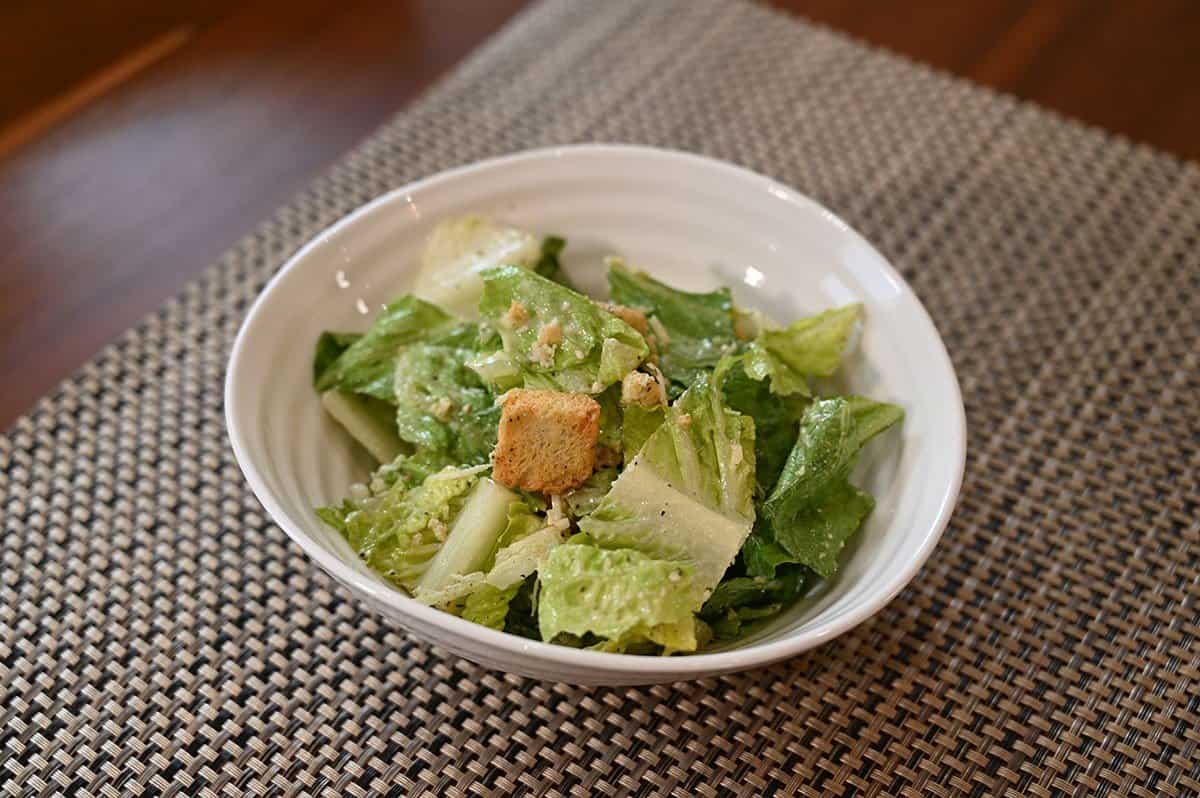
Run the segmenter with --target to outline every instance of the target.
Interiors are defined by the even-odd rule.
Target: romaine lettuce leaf
[[[538,619],[542,639],[548,641],[563,633],[580,636],[590,633],[614,641],[636,628],[648,629],[665,624],[683,624],[691,621],[695,610],[703,600],[704,589],[696,581],[694,567],[687,563],[663,561],[631,549],[606,549],[587,544],[565,543],[551,551],[539,573],[541,587],[538,602]]]
[[[406,295],[387,306],[364,335],[352,342],[333,362],[326,365],[316,384],[319,393],[334,389],[346,392],[363,394],[394,403],[393,373],[396,357],[405,346],[432,338],[449,331],[455,323],[451,316],[439,308],[410,295]]]
[[[362,333],[345,333],[326,331],[319,336],[315,349],[312,368],[314,386],[318,385],[325,372],[341,355],[349,346],[362,337]]]
[[[577,290],[561,265],[559,257],[566,245],[565,239],[557,236],[548,236],[542,239],[540,257],[532,269],[538,274],[553,281],[573,290]]]
[[[648,409],[635,404],[624,407],[622,431],[622,446],[626,461],[632,461],[633,457],[640,451],[651,434],[660,427],[666,414],[665,408]]]
[[[754,521],[754,421],[728,408],[708,377],[703,375],[667,410],[662,424],[652,433],[595,510],[579,522],[580,530],[603,546],[633,548],[657,559],[686,562],[695,567],[695,580],[702,590],[714,587],[735,558]]]
[[[380,463],[389,463],[403,452],[405,447],[397,432],[393,406],[373,397],[332,390],[321,394],[321,403],[326,412],[337,422]]]
[[[649,352],[646,342],[636,330],[586,297],[532,272],[514,267],[501,267],[485,272],[480,314],[502,336],[505,357],[491,356],[486,363],[472,364],[477,370],[495,380],[498,387],[516,382],[530,388],[547,388],[580,393],[598,393],[638,366]]]
[[[397,406],[396,423],[401,438],[419,448],[444,451],[456,462],[474,464],[486,462],[496,442],[500,410],[495,403],[493,394],[476,373],[464,364],[478,353],[472,349],[432,343],[418,343],[406,348],[396,360],[394,391]]]
[[[607,639],[588,647],[592,650],[614,653],[637,653],[669,655],[694,651],[703,644],[701,630],[703,624],[693,617],[681,622],[660,624],[649,627],[634,627],[615,639]]]
[[[724,375],[722,386],[726,402],[736,411],[753,418],[755,427],[755,467],[758,497],[765,497],[776,483],[797,437],[799,424],[806,402],[802,396],[776,396],[765,382],[749,377],[739,359],[732,359],[727,367],[721,370]]]
[[[601,412],[598,445],[606,447],[619,454],[622,447],[622,434],[623,418],[622,407],[620,403],[620,384],[614,384],[593,397],[600,406]]]
[[[578,519],[583,517],[595,510],[608,492],[619,473],[616,468],[608,468],[595,471],[583,484],[563,496],[571,516]]]
[[[503,589],[486,584],[476,590],[467,597],[463,609],[462,618],[496,630],[504,629],[510,603],[522,586],[523,582],[517,582]]]
[[[503,628],[505,632],[534,640],[541,640],[541,636],[537,621],[537,598],[539,581],[535,575],[527,579],[521,584],[513,597],[509,602]]]
[[[483,288],[482,273],[490,268],[503,265],[532,268],[542,260],[544,248],[535,236],[526,231],[499,225],[478,216],[467,216],[443,221],[431,232],[422,255],[422,265],[414,287],[415,294],[464,318],[475,318]]]
[[[849,483],[848,479],[858,453],[867,441],[901,420],[904,412],[897,406],[853,396],[816,400],[806,411],[801,421],[799,436],[776,485],[763,504],[763,522],[746,545],[745,560],[750,575],[772,576],[778,563],[786,561],[801,563],[827,579],[837,570],[839,553],[873,508],[873,498]]]
[[[475,574],[482,580],[482,571],[494,557],[500,536],[506,529],[512,504],[522,502],[516,494],[490,479],[482,478],[475,484],[454,521],[444,542],[430,562],[415,586],[414,597],[426,603],[438,605],[469,594],[473,588],[466,587]],[[456,596],[455,584],[462,590]]]
[[[564,541],[564,530],[551,526],[544,527],[521,539],[502,548],[496,553],[494,562],[486,576],[486,583],[494,587],[503,588],[518,585],[539,569],[551,551]]]
[[[713,368],[722,356],[733,351],[737,342],[734,335],[732,301],[728,287],[705,293],[691,293],[672,288],[641,272],[635,273],[626,268],[621,259],[611,258],[608,277],[611,301],[641,310],[651,319],[652,330],[660,326],[666,334],[666,340],[657,340],[661,368],[666,376],[674,382],[689,386],[700,371]]]
[[[756,380],[769,380],[771,392],[780,395],[800,394],[806,396],[811,394],[806,377],[830,377],[838,368],[850,338],[862,316],[862,305],[851,304],[799,320],[782,329],[761,329],[748,348],[745,357],[745,372]]]
[[[451,466],[429,473],[430,463],[422,458],[410,458],[402,456],[373,473],[369,484],[352,488],[350,497],[338,505],[318,509],[317,514],[328,524],[341,532],[352,549],[371,567],[395,583],[409,589],[413,589],[441,547],[449,526],[454,523],[462,508],[465,497],[485,467],[459,468]]]

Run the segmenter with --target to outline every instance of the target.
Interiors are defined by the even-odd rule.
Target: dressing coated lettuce
[[[800,434],[778,481],[763,505],[763,520],[746,546],[745,556],[748,572],[758,576],[773,576],[778,565],[787,562],[800,563],[824,578],[836,572],[839,552],[872,510],[875,502],[869,495],[850,484],[848,479],[859,451],[867,441],[901,420],[904,412],[896,406],[859,397],[837,397],[815,401],[806,411],[800,425]]]
[[[503,342],[503,357],[484,358],[475,365],[482,376],[503,389],[521,384],[525,387],[555,389],[569,392],[597,394],[640,365],[649,353],[645,339],[633,328],[586,297],[535,273],[514,267],[502,267],[485,272],[480,314],[499,334]]]
[[[862,315],[861,305],[852,304],[797,321],[783,329],[762,329],[749,346],[745,359],[745,372],[757,380],[769,380],[771,391],[779,395],[800,394],[806,396],[811,394],[806,377],[830,377],[839,367],[848,342]]]
[[[314,385],[327,412],[383,464],[343,502],[316,510],[365,563],[416,599],[484,626],[532,639],[606,652],[665,655],[690,652],[756,632],[791,607],[819,580],[834,575],[844,548],[873,508],[874,499],[849,481],[858,454],[867,442],[901,420],[900,408],[856,396],[820,397],[821,379],[835,374],[862,321],[862,306],[849,304],[782,327],[757,310],[733,307],[730,290],[683,292],[609,258],[610,305],[577,292],[562,265],[565,241],[469,217],[439,223],[429,238],[415,292],[388,305],[365,332],[327,332],[318,339],[312,363]],[[537,467],[551,475],[559,462],[584,463],[567,481],[531,483],[492,467],[507,390],[519,388],[589,395],[590,400],[545,393],[522,411],[534,415],[505,430],[507,454],[535,461],[535,452],[554,452]],[[562,485],[553,496],[527,491],[535,484]]]
[[[691,293],[672,288],[642,273],[630,271],[619,258],[610,258],[608,275],[610,295],[613,302],[645,312],[652,321],[651,327],[660,356],[660,363],[665,376],[681,386],[686,386],[705,370],[715,367],[721,357],[733,351],[736,344],[733,322],[732,298],[729,289],[722,288],[706,293]]]
[[[667,410],[662,424],[652,433],[595,510],[579,522],[580,530],[602,545],[635,549],[658,559],[685,562],[695,567],[695,579],[702,590],[714,587],[738,553],[754,521],[754,421],[725,406],[721,393],[703,376]]]

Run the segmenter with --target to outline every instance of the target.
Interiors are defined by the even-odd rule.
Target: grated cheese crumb
[[[534,343],[530,349],[529,357],[530,361],[545,368],[551,368],[554,364],[554,357],[557,347],[555,344],[544,343],[539,341]]]
[[[435,417],[444,422],[448,420],[454,409],[454,403],[447,397],[443,396],[435,402],[432,408],[432,412]]]
[[[554,319],[541,325],[538,332],[537,343],[544,344],[556,345],[562,342],[563,336],[562,325],[558,319]]]
[[[518,301],[514,300],[511,304],[509,308],[500,320],[503,325],[511,329],[523,329],[529,320],[529,314],[527,309],[523,304]]]

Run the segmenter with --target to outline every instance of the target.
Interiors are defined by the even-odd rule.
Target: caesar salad
[[[365,483],[348,486],[343,501],[315,510],[375,572],[417,600],[487,627],[541,641],[627,654],[680,654],[735,640],[775,618],[839,567],[839,556],[875,506],[871,496],[851,482],[851,471],[865,443],[902,420],[902,409],[886,402],[819,391],[837,371],[863,320],[861,305],[838,307],[783,325],[752,309],[736,306],[728,287],[701,293],[675,289],[613,257],[607,258],[608,297],[595,299],[578,290],[560,262],[565,243],[474,216],[443,221],[428,238],[415,288],[387,305],[365,332],[325,331],[316,343],[312,380],[325,411],[379,463]]]

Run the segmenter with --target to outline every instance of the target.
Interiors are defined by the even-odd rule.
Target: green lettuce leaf
[[[867,441],[901,420],[903,412],[899,407],[859,397],[836,397],[814,401],[807,409],[801,422],[799,436],[776,485],[763,504],[763,522],[746,547],[745,559],[750,575],[772,576],[778,563],[785,561],[801,563],[827,579],[837,570],[839,553],[873,508],[873,498],[849,483],[848,479],[858,453]]]
[[[583,484],[563,496],[572,517],[581,518],[593,512],[610,490],[619,473],[618,469],[614,468],[596,470]]]
[[[566,245],[565,239],[557,236],[548,236],[542,239],[540,257],[532,270],[539,275],[573,290],[577,290],[563,268],[559,257]]]
[[[708,377],[703,375],[667,410],[662,424],[652,433],[595,510],[579,522],[580,530],[603,546],[634,548],[656,559],[687,562],[695,567],[695,581],[704,590],[715,586],[737,554],[750,531],[754,518],[754,421],[728,408]]]
[[[761,329],[748,348],[745,357],[745,372],[756,380],[769,380],[771,391],[779,395],[800,394],[806,396],[811,394],[806,377],[830,377],[839,366],[851,335],[862,317],[862,305],[852,304],[797,321],[782,329]]]
[[[491,479],[481,478],[473,486],[449,531],[444,543],[429,562],[413,590],[415,599],[433,605],[441,605],[465,596],[481,585],[483,578],[483,571],[495,556],[500,536],[506,530],[512,505],[522,503],[518,495]]]
[[[464,216],[440,222],[429,235],[422,256],[421,268],[414,286],[415,294],[463,318],[475,319],[483,287],[482,275],[487,269],[505,265],[529,269],[541,262],[546,249],[533,234],[522,230],[500,225],[478,216]]]
[[[322,408],[380,463],[389,463],[406,450],[397,432],[394,406],[373,397],[331,390],[321,394]]]
[[[627,461],[631,461],[636,454],[641,450],[647,440],[661,425],[666,413],[665,409],[661,408],[648,409],[636,404],[625,406],[624,410],[622,430],[622,447]]]
[[[449,466],[433,472],[431,459],[402,456],[373,473],[368,485],[353,488],[350,497],[338,505],[319,508],[316,513],[328,524],[341,532],[352,549],[371,567],[393,582],[410,590],[414,588],[441,547],[447,531],[460,513],[466,496],[485,467],[461,468]]]
[[[537,620],[537,596],[539,583],[536,576],[530,576],[525,582],[521,584],[513,597],[509,602],[503,628],[505,632],[533,640],[542,640]]]
[[[796,396],[776,396],[766,383],[748,376],[740,360],[730,360],[722,384],[725,400],[731,408],[753,419],[755,431],[755,470],[758,496],[765,497],[778,480],[798,434],[799,422],[807,400]]]
[[[622,444],[622,437],[623,415],[620,399],[621,385],[614,384],[593,397],[600,406],[601,412],[599,427],[598,445],[607,447],[617,452],[621,452]]]
[[[450,330],[455,323],[451,316],[439,308],[410,295],[406,295],[387,306],[364,335],[353,341],[332,363],[327,363],[316,383],[318,393],[334,389],[346,392],[363,394],[394,403],[393,373],[397,356],[404,347],[442,334]]]
[[[466,363],[479,353],[474,349],[438,343],[417,343],[405,349],[396,360],[393,392],[397,406],[396,424],[401,438],[419,448],[444,451],[456,462],[470,464],[485,463],[496,443],[500,409],[495,403],[493,393]],[[471,332],[471,338],[477,338],[477,332]]]
[[[538,602],[538,620],[542,639],[548,641],[563,633],[580,636],[590,633],[611,640],[618,639],[635,628],[647,629],[664,624],[683,624],[691,621],[694,611],[703,600],[703,589],[695,581],[695,570],[690,564],[659,560],[630,549],[606,549],[586,544],[568,543],[557,547],[550,553],[539,574],[541,587]]]
[[[314,353],[312,368],[314,386],[318,385],[323,375],[350,345],[362,337],[362,333],[345,333],[326,331],[319,336]]]
[[[469,595],[463,607],[462,618],[493,629],[504,630],[510,604],[522,586],[523,582],[517,582],[505,588],[498,588],[487,583]]]
[[[502,267],[485,272],[480,314],[501,335],[505,356],[492,355],[472,364],[480,374],[494,381],[499,390],[516,383],[531,388],[545,388],[584,393],[598,393],[638,366],[649,352],[646,342],[637,331],[584,296],[532,272],[513,267]],[[552,330],[562,339],[556,343],[546,334]]]
[[[610,259],[608,276],[611,300],[616,303],[641,310],[651,319],[652,330],[659,326],[667,333],[666,340],[657,340],[661,367],[665,375],[674,382],[690,386],[700,371],[713,368],[722,356],[733,351],[737,343],[734,333],[731,295],[727,287],[706,293],[691,293],[672,288],[640,272],[636,273],[626,268],[620,259]]]

